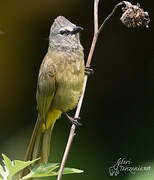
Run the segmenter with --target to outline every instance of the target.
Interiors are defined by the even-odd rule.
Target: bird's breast
[[[82,92],[83,85],[84,79],[84,60],[82,55],[79,59],[75,59],[73,57],[69,57],[74,59],[72,59],[73,60],[64,58],[63,60],[56,64],[56,82],[57,82],[56,86],[57,88],[54,100],[54,102],[53,102],[55,107],[63,111],[66,111],[75,108],[78,102],[80,96]]]

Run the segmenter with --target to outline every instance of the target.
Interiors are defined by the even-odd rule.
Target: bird
[[[49,47],[40,67],[38,78],[36,96],[38,116],[27,151],[25,157],[25,161],[33,160],[34,159],[39,158],[39,164],[44,164],[48,162],[48,158],[50,153],[50,141],[53,128],[57,119],[61,117],[62,113],[65,113],[71,122],[76,125],[79,125],[78,119],[73,118],[67,114],[68,111],[74,109],[77,105],[80,97],[82,93],[85,73],[84,56],[84,50],[82,45],[81,45],[79,33],[83,28],[72,23],[67,19],[63,16],[58,16],[54,21],[51,27],[49,37]]]

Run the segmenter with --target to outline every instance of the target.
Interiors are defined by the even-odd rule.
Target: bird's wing
[[[48,61],[49,59],[45,58],[48,56],[46,56],[41,65],[39,74],[38,78],[37,91],[36,96],[37,102],[38,116],[37,120],[29,145],[26,153],[25,160],[26,161],[34,159],[35,155],[37,157],[40,150],[40,135],[42,131],[43,124],[45,121],[53,99],[55,92],[56,87],[55,82],[55,69],[53,64],[51,62],[53,61]],[[22,172],[22,176],[26,174],[26,173],[30,171],[26,169]],[[36,140],[38,137],[39,141]]]
[[[55,70],[54,66],[51,62],[51,61],[44,59],[44,61],[41,66],[38,78],[37,91],[36,96],[37,102],[37,106],[38,112],[42,120],[43,118],[44,122],[45,120],[54,96],[56,88],[55,81]]]

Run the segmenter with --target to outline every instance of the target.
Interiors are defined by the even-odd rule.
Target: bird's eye
[[[65,34],[65,32],[66,31],[62,30],[60,32],[61,35]]]
[[[66,34],[64,35],[69,35],[71,32],[67,30],[60,30],[60,34],[62,35]]]

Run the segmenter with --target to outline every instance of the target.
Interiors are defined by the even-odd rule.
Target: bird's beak
[[[82,29],[83,31],[83,27],[77,26],[73,28],[72,34],[75,34],[81,31]]]

